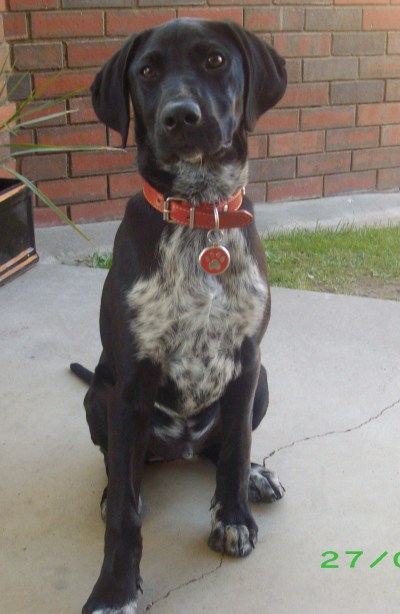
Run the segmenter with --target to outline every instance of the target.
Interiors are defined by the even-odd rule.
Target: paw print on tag
[[[206,247],[201,253],[199,257],[199,261],[201,266],[204,271],[210,274],[214,275],[218,275],[224,272],[228,269],[230,262],[230,255],[228,251],[225,247],[221,246]]]

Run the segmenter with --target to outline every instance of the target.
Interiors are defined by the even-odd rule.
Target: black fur
[[[249,498],[272,502],[284,494],[278,479],[267,471],[258,471],[255,481],[250,463],[251,432],[261,421],[268,407],[268,388],[266,371],[260,364],[259,344],[268,323],[270,310],[269,294],[265,300],[264,313],[250,336],[245,336],[231,358],[239,373],[228,382],[221,397],[193,414],[179,406],[179,384],[166,372],[164,362],[144,353],[134,321],[147,307],[131,294],[139,282],[150,283],[157,294],[156,274],[164,269],[159,255],[180,236],[182,250],[191,245],[191,230],[181,232],[164,222],[161,215],[148,205],[141,193],[130,200],[115,240],[113,263],[104,286],[101,305],[100,326],[103,351],[94,374],[74,363],[70,369],[91,385],[84,401],[92,440],[103,450],[109,479],[104,562],[100,576],[83,610],[85,614],[110,611],[117,614],[132,614],[136,608],[142,542],[139,509],[140,486],[144,461],[150,458],[186,457],[189,450],[209,456],[217,465],[216,493],[213,502],[213,526],[209,541],[211,548],[237,556],[247,556],[256,543],[257,527],[248,506]],[[130,99],[133,103],[139,170],[143,177],[166,196],[183,196],[195,205],[205,201],[215,203],[228,198],[240,188],[246,174],[247,132],[253,129],[258,117],[281,99],[287,83],[284,62],[271,47],[233,23],[183,19],[131,37],[100,71],[92,85],[93,105],[100,120],[121,134],[123,147],[127,145]],[[243,266],[254,279],[248,280],[254,306],[261,286],[267,290],[266,261],[254,224],[247,226],[241,235],[227,233],[226,237],[242,254],[243,263],[233,252],[233,265],[216,286],[223,294],[241,295],[235,281],[243,286],[246,277],[240,277]],[[191,271],[200,286],[208,283],[202,272]],[[166,344],[172,344],[180,324],[177,330],[166,331]],[[209,337],[220,351],[227,339]],[[252,212],[252,203],[245,197],[242,207]],[[205,339],[196,352],[206,352],[208,344]],[[156,297],[162,309],[163,295]],[[242,325],[233,319],[239,332]],[[197,347],[194,339],[190,351]],[[249,324],[243,319],[243,330]],[[189,368],[188,379],[194,377]]]

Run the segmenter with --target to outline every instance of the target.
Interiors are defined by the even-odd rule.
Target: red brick
[[[271,158],[255,160],[249,160],[249,182],[252,183],[259,182],[263,180],[273,180],[294,178],[296,171],[296,157],[279,158]]]
[[[269,156],[286,156],[309,153],[316,153],[324,151],[325,139],[325,135],[324,131],[312,131],[308,132],[298,132],[292,133],[271,135],[269,138]]]
[[[382,129],[381,146],[395,146],[400,144],[400,124],[395,125],[391,125],[383,126]]]
[[[303,80],[302,77],[302,60],[298,59],[297,60],[293,59],[288,59],[286,62],[286,67],[288,82],[293,83],[299,83]]]
[[[96,177],[72,178],[57,180],[38,182],[38,187],[51,199],[57,204],[68,204],[76,202],[83,202],[103,200],[107,198],[107,183],[105,177],[100,176]]]
[[[370,57],[365,57],[360,59],[360,78],[386,78],[397,77],[400,73],[400,56],[390,55],[392,56]]]
[[[108,144],[110,147],[114,147],[118,148],[121,147],[121,135],[117,132],[110,129],[108,131]],[[127,146],[131,146],[135,144],[135,139],[133,122],[131,122],[129,129],[127,141]]]
[[[34,75],[34,80],[35,88],[40,94],[40,98],[53,98],[75,92],[82,95],[90,86],[94,79],[95,71],[72,71],[59,72],[54,80],[55,74],[53,73],[38,73]]]
[[[245,9],[244,16],[244,26],[248,29],[256,32],[275,31],[279,31],[281,26],[281,10],[277,8],[257,8],[255,9]]]
[[[367,148],[379,147],[379,140],[380,132],[379,127],[359,127],[352,129],[335,129],[327,131],[326,140],[326,149],[330,151],[337,150],[335,151]]]
[[[72,68],[74,67],[87,66],[101,66],[115,53],[121,48],[122,44],[121,39],[111,40],[105,38],[99,41],[72,41],[67,44],[67,50],[68,66]]]
[[[165,10],[149,11],[143,10],[139,11],[131,10],[127,11],[123,10],[116,10],[106,12],[106,31],[108,36],[126,36],[146,29],[155,27],[164,23],[175,17],[175,11],[171,10]]]
[[[53,226],[64,225],[65,223],[58,215],[45,205],[38,206],[40,207],[35,207],[33,211],[34,215],[34,223],[35,227],[46,227]],[[67,214],[67,207],[59,207],[66,216]]]
[[[358,108],[358,118],[357,125],[361,126],[376,125],[395,123],[400,123],[400,104],[392,102],[394,103],[370,104],[360,105]]]
[[[2,168],[0,168],[0,178],[2,178],[11,179],[10,174],[6,169]],[[18,170],[16,168],[16,161],[14,158],[13,160],[7,161],[7,167],[8,167],[14,170]]]
[[[27,39],[28,35],[26,15],[22,13],[20,14],[14,13],[6,13],[2,15],[2,20],[4,32],[5,40]]]
[[[63,54],[62,43],[46,43],[42,44],[35,42],[37,43],[14,45],[14,55],[15,67],[19,70],[30,70],[52,68],[62,68],[63,64]]]
[[[15,135],[10,135],[10,142],[13,147],[12,151],[17,152],[21,151],[26,150],[26,144],[34,144],[35,140],[34,139],[34,133],[32,129],[26,129],[21,131]]]
[[[362,26],[364,30],[385,30],[383,31],[391,30],[391,31],[400,29],[400,8],[394,7],[380,7],[378,8],[366,8],[363,12],[363,21]]]
[[[246,193],[249,198],[255,203],[264,203],[266,200],[266,183],[253,183],[246,186]]]
[[[103,14],[101,11],[60,11],[56,12],[50,11],[32,13],[31,20],[32,35],[34,39],[41,38],[56,38],[69,37],[76,38],[88,36],[102,36],[104,31]]]
[[[4,123],[8,122],[15,112],[16,108],[16,104],[12,102],[7,102],[9,103],[4,103],[0,105],[0,125],[4,124]]]
[[[339,62],[336,58],[324,58],[320,59],[304,59],[303,80],[306,81],[321,81],[344,80],[350,80],[358,77],[358,58],[341,58]]]
[[[112,175],[109,176],[109,184],[110,194],[111,198],[130,197],[142,189],[143,181],[141,177],[137,174],[132,172],[128,174]]]
[[[386,99],[388,101],[400,101],[400,79],[387,80]]]
[[[239,5],[243,6],[252,5],[250,6],[257,5],[264,5],[268,4],[271,0],[208,0],[208,4],[212,6],[213,5],[219,5],[217,6],[225,5]],[[146,3],[150,1],[154,3],[155,6],[160,0],[144,0]],[[204,4],[204,0],[197,0],[197,4]],[[139,0],[139,5],[144,4],[143,0]],[[189,0],[188,4],[195,4],[195,2]],[[172,3],[176,3],[176,0],[168,0]]]
[[[310,31],[325,31],[330,32],[339,31],[357,31],[361,30],[362,8],[323,7],[325,8],[306,8],[306,19],[305,30]]]
[[[316,177],[314,178],[304,178],[286,181],[270,182],[268,184],[268,201],[277,201],[316,198],[323,196],[323,177]]]
[[[282,54],[285,58],[290,57],[326,56],[330,55],[331,34],[308,34],[310,33],[293,34],[283,33],[285,34],[274,34],[274,46],[278,52]]]
[[[358,80],[356,81],[331,83],[331,100],[332,104],[370,103],[383,101],[385,92],[385,82],[382,80]]]
[[[400,52],[400,32],[389,32],[388,35],[388,53],[391,54],[399,54]],[[384,32],[381,36],[385,36]]]
[[[37,130],[37,139],[39,144],[59,146],[104,146],[106,142],[106,132],[104,126],[98,125],[69,126],[54,128],[41,128]]]
[[[91,97],[73,97],[69,102],[70,110],[74,112],[70,114],[70,118],[71,124],[77,124],[98,122],[99,121],[94,111],[92,104]]]
[[[133,0],[63,0],[63,9],[78,8],[124,8],[131,7]]]
[[[329,105],[329,83],[313,84],[309,84],[289,84],[286,92],[282,100],[278,106],[281,107],[297,107],[302,108],[307,107]]]
[[[8,0],[9,4],[9,10],[14,11],[34,10],[49,9],[54,9],[58,8],[58,0]]]
[[[301,130],[346,127],[355,126],[355,106],[324,107],[317,109],[306,109],[301,112]]]
[[[100,202],[95,202],[79,204],[75,204],[70,207],[70,214],[73,222],[78,224],[111,220],[119,220],[123,217],[126,207],[127,199],[117,199],[115,200],[108,200]]]
[[[119,151],[85,152],[73,152],[71,155],[71,170],[72,176],[78,176],[104,174],[132,170],[135,158],[134,151],[117,150]]]
[[[388,147],[354,151],[353,154],[353,170],[361,170],[385,168],[400,166],[400,146],[398,147]]]
[[[21,165],[21,173],[33,181],[52,179],[58,179],[67,177],[67,154],[54,154],[52,155],[28,156],[23,158]]]
[[[202,18],[216,20],[224,20],[228,19],[238,23],[239,25],[243,25],[243,10],[239,8],[178,8],[178,17]]]
[[[254,159],[261,158],[265,158],[267,154],[267,137],[260,135],[256,136],[250,136],[248,140],[248,148],[249,158]]]
[[[358,57],[366,55],[384,55],[386,48],[386,34],[382,32],[354,32],[350,35],[347,33],[333,33],[332,55],[337,56],[356,56]]]
[[[375,189],[376,181],[376,171],[367,171],[369,172],[351,173],[347,173],[327,176],[325,177],[324,196],[331,196],[339,194],[346,194],[354,192],[371,191]]]
[[[281,25],[280,30],[287,31],[293,31],[297,32],[303,30],[304,26],[305,17],[305,13],[304,9],[294,8],[288,7],[290,8],[281,8]]]
[[[29,115],[20,119],[28,121],[42,118],[42,121],[35,127],[50,126],[58,126],[67,124],[66,104],[65,102],[54,104],[46,108],[41,108],[44,102],[42,102],[28,104],[23,112],[29,112]],[[46,117],[57,113],[62,113],[61,116],[46,120]]]
[[[286,132],[288,131],[292,132],[299,128],[299,111],[296,109],[291,109],[289,110],[271,110],[269,113],[265,114],[258,120],[255,131],[263,133]]]
[[[399,170],[398,168],[389,168],[385,169],[378,170],[378,175],[377,188],[378,190],[393,189],[399,189],[400,185],[400,181]]]
[[[351,165],[351,151],[348,152],[326,153],[303,156],[299,156],[298,161],[298,177],[307,176],[325,175],[350,171]]]
[[[370,5],[387,4],[389,0],[334,0],[334,4],[337,5]]]

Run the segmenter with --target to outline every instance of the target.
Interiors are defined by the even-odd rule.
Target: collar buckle
[[[164,199],[163,206],[163,220],[171,224],[176,224],[180,223],[171,219],[171,212],[170,205],[172,201],[176,202],[187,203],[186,199],[181,197],[168,197]],[[195,223],[195,206],[190,206],[189,211],[189,227],[193,230]]]

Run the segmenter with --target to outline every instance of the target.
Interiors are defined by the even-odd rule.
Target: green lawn
[[[282,234],[271,234],[264,237],[264,243],[269,265],[269,277],[271,285],[292,288],[379,297],[400,300],[400,226],[364,228],[343,227],[333,230],[320,229],[314,230],[296,230]]]
[[[285,233],[267,235],[263,239],[269,267],[269,278],[271,285],[291,288],[375,297],[396,300],[400,300],[400,226],[355,228],[348,226],[335,229],[304,230],[300,229]],[[106,268],[111,267],[111,254],[96,254],[92,258],[90,266]]]

